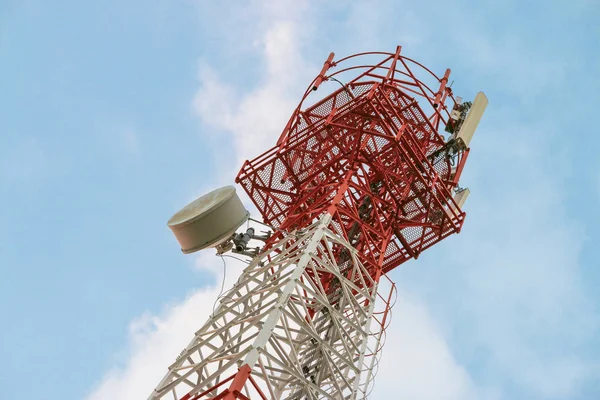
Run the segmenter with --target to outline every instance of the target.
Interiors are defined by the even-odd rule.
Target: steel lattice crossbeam
[[[320,221],[296,235],[289,235],[272,246],[270,251],[257,258],[246,268],[237,282],[221,301],[218,308],[174,364],[169,367],[169,373],[157,388],[152,398],[183,399],[212,398],[219,393],[219,388],[245,364],[255,368],[239,392],[247,398],[280,399],[320,398],[333,399],[354,398],[354,393],[367,391],[366,373],[361,377],[361,372],[370,361],[363,355],[368,354],[369,324],[372,318],[377,291],[377,285],[357,256],[357,251],[327,228],[331,216],[324,216]],[[326,273],[334,277],[339,284],[333,293],[312,277]],[[333,250],[334,246],[342,246],[348,250],[349,260],[345,266],[338,265]]]

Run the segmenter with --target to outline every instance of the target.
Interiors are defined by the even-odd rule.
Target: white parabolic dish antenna
[[[203,249],[216,246],[228,239],[249,217],[249,213],[244,207],[233,186],[225,186],[202,196],[186,206],[170,218],[167,225],[171,229],[180,245],[183,253],[191,253]]]

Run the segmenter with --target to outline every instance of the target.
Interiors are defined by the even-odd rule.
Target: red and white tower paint
[[[469,143],[488,101],[480,92],[472,104],[452,95],[449,68],[440,77],[418,62],[402,55],[400,46],[393,53],[379,52],[362,53],[336,60],[332,52],[317,77],[310,84],[274,147],[243,165],[236,180],[257,207],[264,223],[274,229],[256,256],[240,247],[237,251],[253,256],[235,285],[221,299],[213,314],[170,368],[149,399],[365,399],[371,389],[392,296],[389,284],[380,285],[388,272],[448,236],[461,230],[466,214],[460,209],[469,191],[457,186],[469,153]],[[220,252],[232,248],[221,244]]]

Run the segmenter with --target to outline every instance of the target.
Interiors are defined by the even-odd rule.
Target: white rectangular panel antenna
[[[465,188],[455,193],[453,197],[454,202],[450,202],[448,211],[452,211],[454,213],[459,214],[462,212],[462,208],[466,200],[470,193],[470,190],[467,188]],[[448,213],[449,218],[453,218],[452,213]]]
[[[461,210],[466,200],[470,193],[470,189],[466,188],[458,192],[454,195],[454,199]]]
[[[464,144],[464,146],[468,148],[472,138],[488,104],[488,100],[483,92],[478,92],[470,108],[457,136],[457,140],[460,139]]]

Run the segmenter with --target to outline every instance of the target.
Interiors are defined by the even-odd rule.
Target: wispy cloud
[[[174,362],[176,357],[187,345],[196,331],[208,318],[212,311],[214,303],[218,296],[223,275],[222,261],[207,251],[198,257],[197,264],[207,273],[215,276],[215,284],[191,292],[183,302],[167,306],[159,315],[145,314],[132,321],[129,327],[128,344],[123,363],[108,371],[96,388],[85,398],[88,400],[100,400],[111,399],[115,400],[146,399],[167,371],[167,366]],[[227,288],[231,287],[242,270],[241,263],[228,258],[225,284]]]
[[[472,291],[473,307],[481,326],[474,333],[489,349],[497,366],[522,385],[544,396],[566,397],[576,394],[582,382],[598,374],[597,367],[587,361],[584,354],[571,352],[571,348],[577,348],[597,332],[600,320],[587,299],[581,283],[579,256],[585,238],[581,227],[566,215],[566,183],[559,174],[554,174],[543,166],[552,162],[553,157],[533,140],[525,145],[529,150],[524,157],[521,149],[505,148],[492,165],[489,161],[482,163],[486,173],[480,177],[505,184],[486,190],[473,204],[469,231],[464,238],[473,242],[477,238],[478,248],[465,244],[462,251],[470,257],[469,263],[461,263],[460,267],[468,276],[468,284]],[[496,138],[510,139],[515,133],[494,129],[489,132]],[[491,146],[496,153],[502,141],[495,139],[497,146]],[[482,156],[493,156],[484,150]]]
[[[415,296],[407,292],[401,292],[398,301],[393,310],[393,319],[387,334],[388,339],[383,349],[383,353],[371,398],[376,399],[388,397],[393,394],[397,398],[432,400],[442,399],[447,400],[463,400],[486,399],[490,400],[498,398],[498,394],[495,390],[479,387],[471,378],[468,370],[457,362],[444,337],[443,331],[432,318],[426,306]]]
[[[194,100],[194,109],[205,125],[226,132],[236,159],[234,164],[236,169],[247,158],[257,155],[274,144],[297,103],[298,99],[308,81],[309,71],[316,71],[315,67],[311,65],[301,56],[299,26],[288,18],[273,18],[271,26],[267,27],[258,41],[257,50],[264,60],[265,69],[250,91],[237,89],[224,82],[214,69],[205,63],[201,66],[199,75],[200,85]],[[294,14],[293,10],[288,10],[289,14]]]
[[[478,371],[483,375],[492,374],[497,387],[508,386],[532,398],[571,398],[579,393],[585,383],[599,378],[598,354],[591,358],[585,351],[575,350],[584,348],[598,332],[600,319],[583,288],[579,257],[585,237],[582,227],[567,216],[567,183],[564,176],[552,166],[557,160],[553,152],[549,151],[550,138],[557,134],[551,127],[521,121],[507,122],[510,112],[491,109],[473,144],[473,152],[477,169],[467,173],[464,181],[473,189],[467,205],[468,218],[461,236],[452,239],[436,252],[435,259],[420,260],[417,282],[410,281],[403,284],[416,283],[422,292],[429,293],[428,302],[453,333],[453,348],[459,350],[461,360],[476,362]]]

